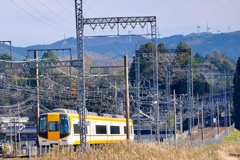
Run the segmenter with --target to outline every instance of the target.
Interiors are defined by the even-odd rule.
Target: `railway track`
[[[205,139],[214,138],[218,133],[218,128],[216,127],[212,129],[211,127],[206,127],[208,128],[204,128],[203,131],[203,138]],[[194,140],[201,140],[202,138],[202,130],[200,129],[196,129],[198,130],[193,130],[192,132],[192,136]],[[219,134],[223,133],[225,131],[225,127],[219,127]],[[190,140],[190,136],[189,134],[186,138],[185,136],[185,140]]]

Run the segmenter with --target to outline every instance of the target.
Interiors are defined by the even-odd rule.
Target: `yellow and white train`
[[[51,111],[53,112],[45,113],[40,115],[39,120],[38,141],[40,146],[49,146],[57,144],[60,145],[71,145],[75,146],[80,145],[80,134],[79,119],[79,115],[76,110],[62,109],[55,109]],[[98,116],[96,113],[88,112],[86,119],[87,126],[86,137],[86,142],[91,145],[109,143],[121,141],[126,141],[126,119],[122,116],[123,117],[116,116],[115,118],[111,116]],[[129,121],[130,131],[130,139],[132,140],[134,139],[133,124],[132,120]]]

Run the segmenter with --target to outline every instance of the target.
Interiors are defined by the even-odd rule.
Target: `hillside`
[[[240,39],[240,31],[228,33],[213,34],[209,33],[191,34],[185,36],[181,35],[176,35],[169,37],[161,38],[157,39],[158,43],[162,42],[166,45],[168,49],[175,49],[180,42],[186,43],[192,48],[194,53],[198,53],[203,56],[204,56],[213,52],[216,51],[223,53],[229,56],[228,57],[236,62],[240,52],[240,47],[239,43]],[[133,57],[136,43],[137,43],[139,47],[142,43],[146,43],[150,41],[150,39],[140,36],[132,35],[130,36],[103,37],[86,37],[84,40],[84,48],[86,52],[90,51],[91,52],[95,52],[103,55],[107,54],[107,55],[111,54],[113,58],[114,57],[122,57],[126,54]],[[66,44],[63,46],[64,40],[60,40],[51,44],[40,45],[36,45],[25,47],[13,47],[13,52],[20,55],[25,56],[28,49],[47,49],[72,48],[72,54],[76,54],[76,39],[72,37],[65,40]],[[0,50],[0,54],[4,51]]]

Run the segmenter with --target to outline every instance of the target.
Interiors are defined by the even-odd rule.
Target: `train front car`
[[[48,113],[40,115],[39,120],[39,130],[38,137],[39,145],[42,146],[60,145],[69,145],[73,144],[73,143],[70,138],[68,138],[70,135],[70,118],[68,114],[64,113],[50,112],[52,113]]]
[[[65,145],[69,145],[74,146],[80,145],[80,137],[79,116],[76,110],[62,109],[54,109],[52,112],[41,114],[39,118],[38,138],[39,146]],[[126,140],[126,119],[122,116],[118,115],[114,115],[118,117],[114,117],[111,115],[105,114],[102,116],[98,116],[97,113],[91,113],[89,111],[86,117],[86,125],[87,125],[86,129],[87,143],[91,145],[96,145],[106,143],[110,143],[124,141]],[[133,127],[133,123],[130,119],[130,139],[133,140],[134,138]]]

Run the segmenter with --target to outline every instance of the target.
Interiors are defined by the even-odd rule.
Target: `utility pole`
[[[175,147],[177,147],[177,140],[176,133],[177,129],[176,124],[176,99],[175,90],[173,90],[174,100],[174,137]]]
[[[38,134],[39,124],[39,120],[38,122],[39,114],[40,114],[39,111],[39,105],[40,107],[39,98],[39,78],[38,63],[38,51],[35,50],[34,53],[34,58],[36,62],[35,74],[36,78],[36,83],[35,81],[36,85],[36,120],[37,128],[37,132]]]
[[[21,139],[20,134],[20,122],[19,109],[20,106],[18,102],[18,121],[19,135],[19,139],[18,137],[19,141],[19,146],[21,151],[21,144],[20,137]]]
[[[224,121],[225,133],[227,133],[227,114],[228,116],[227,109],[228,111],[227,103],[226,94],[227,96],[226,89],[226,83],[227,83],[226,79],[227,75],[226,76],[226,72],[224,69],[224,88],[223,92],[224,96]]]
[[[200,122],[199,118],[200,120],[199,107],[197,107],[197,117],[198,115],[197,120],[198,130],[199,132],[199,126],[200,128],[199,124]],[[198,93],[197,94],[197,106],[200,104],[198,103],[199,101]]]
[[[202,142],[204,139],[204,118],[203,120],[204,116],[203,113],[204,115],[203,108],[203,100],[201,103],[201,124],[202,122],[201,126],[202,136]]]
[[[180,108],[180,133],[182,136],[183,130],[183,123],[182,125],[183,121],[182,108],[183,107],[181,103],[181,95],[180,97],[180,106],[179,104]]]
[[[213,133],[211,133],[213,138],[215,133],[214,132],[214,121],[213,123],[214,117],[214,109],[213,94],[213,84],[214,86],[213,76],[212,67],[211,69],[211,81],[210,90],[210,94],[208,95],[210,95],[209,99],[210,103],[211,117],[210,115],[211,118],[210,123],[211,121],[211,125],[212,131],[211,132]]]
[[[150,125],[150,142],[152,142],[152,120],[151,118]],[[152,119],[152,108],[150,108],[150,116]]]
[[[127,131],[126,137],[129,141],[130,137],[130,133],[129,120],[129,90],[128,75],[128,57],[126,54],[124,57],[124,62],[125,78],[125,94],[126,110],[126,133]]]
[[[11,109],[9,109],[9,115],[11,119],[10,120],[10,145],[12,149],[12,118]]]
[[[217,101],[217,120],[218,132],[218,136],[220,134],[220,130],[219,121],[219,105]]]
[[[229,116],[229,127],[231,127],[231,121],[230,108],[230,101],[228,104],[228,108],[229,114],[228,112]]]
[[[166,116],[165,125],[165,138],[167,141],[168,137],[168,114],[167,116],[168,112],[166,112]]]
[[[17,135],[16,126],[16,122],[15,109],[14,111],[14,132],[15,142],[14,140],[15,148],[15,155],[16,157],[17,147]]]
[[[115,104],[114,102],[115,106],[115,114],[117,115],[118,114],[117,101],[117,85],[115,81],[114,88],[115,92],[114,96],[114,100]]]

